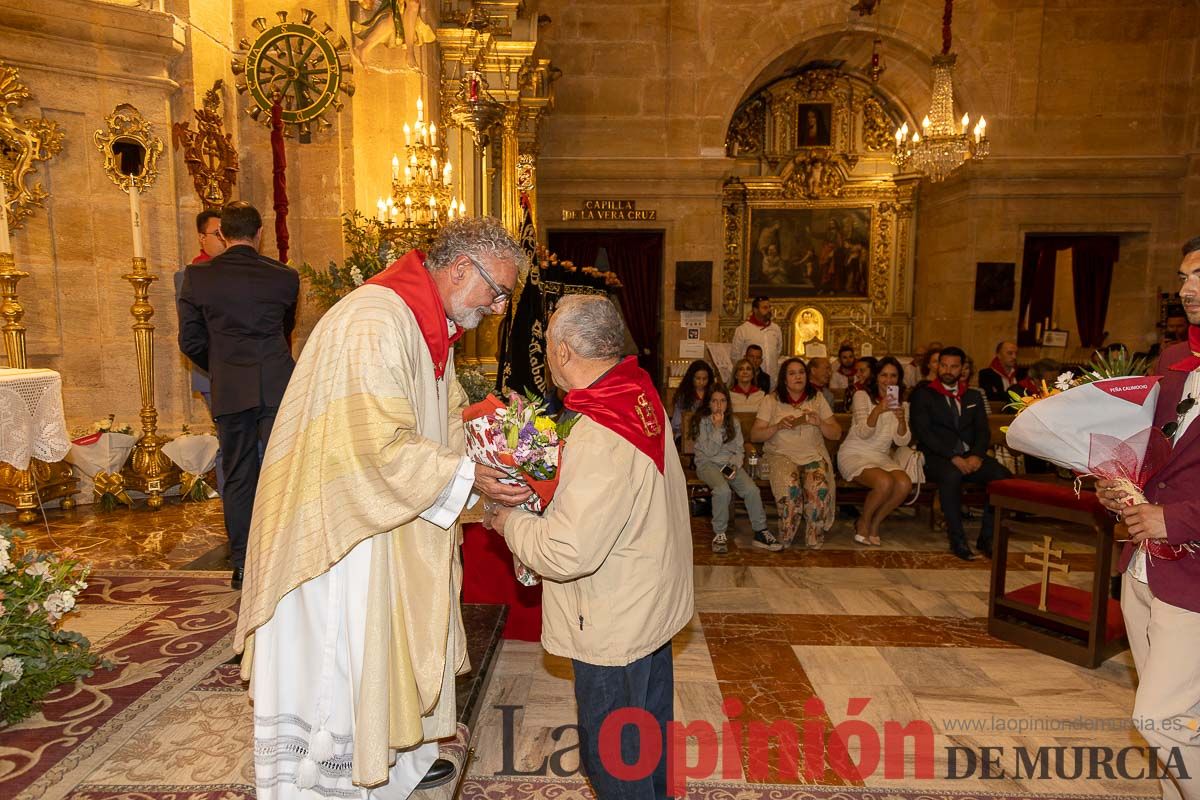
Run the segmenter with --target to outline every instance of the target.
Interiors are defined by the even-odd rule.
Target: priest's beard
[[[462,303],[461,296],[467,292],[460,290],[451,300],[451,308],[448,316],[460,329],[471,330],[477,328],[491,309],[487,306],[469,307]]]

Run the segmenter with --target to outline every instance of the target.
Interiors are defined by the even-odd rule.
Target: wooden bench
[[[826,440],[826,444],[837,475],[836,492],[837,505],[863,506],[869,492],[868,488],[858,483],[845,481],[837,470],[837,454],[841,444],[850,431],[852,415],[838,412],[835,416],[842,430],[842,436],[836,441]],[[685,433],[680,450],[681,457],[688,482],[689,500],[711,497],[711,490],[707,484],[696,475],[694,468],[692,442],[686,434],[689,428],[691,413],[684,414],[683,429]],[[922,484],[916,498],[910,505],[928,509],[930,529],[936,526],[937,485],[928,481]],[[755,418],[755,414],[739,413],[734,415],[741,428],[748,455],[753,451],[762,459],[762,444],[751,443],[750,434]],[[964,507],[982,508],[986,505],[988,497],[986,487],[969,485],[964,489],[963,502]],[[1012,415],[989,415],[992,444],[1004,442],[1004,433],[999,429],[1011,423]],[[773,503],[774,499],[768,479],[756,479],[764,502]]]

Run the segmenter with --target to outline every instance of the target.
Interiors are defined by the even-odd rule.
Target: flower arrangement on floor
[[[72,456],[85,450],[100,458],[99,464],[103,464],[91,477],[93,481],[93,494],[96,502],[103,511],[113,511],[120,503],[132,508],[133,501],[126,491],[121,469],[135,442],[131,425],[115,423],[115,415],[111,414],[106,418],[96,421],[90,426],[72,431]],[[69,457],[69,461],[78,464],[76,459]]]
[[[546,403],[533,395],[522,396],[512,392],[507,406],[491,394],[464,411],[467,454],[474,461],[491,465],[508,473],[513,478],[501,480],[512,485],[526,484],[535,492],[521,507],[536,513],[542,512],[552,499],[558,483],[558,469],[564,444],[579,416],[557,422],[545,413]],[[523,585],[530,586],[538,581],[537,576],[514,557],[517,578]]]
[[[23,531],[4,525],[0,527],[0,725],[14,724],[34,713],[48,693],[61,684],[91,675],[96,667],[111,668],[112,664],[92,653],[90,642],[78,632],[62,630],[62,620],[75,608],[77,595],[87,587],[86,578],[91,568],[68,552],[57,555],[28,550],[15,558],[12,552],[13,542],[24,536]]]

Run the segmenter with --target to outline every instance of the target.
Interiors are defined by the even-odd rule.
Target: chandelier
[[[953,74],[956,57],[951,51],[951,35],[950,30],[953,0],[946,0],[943,24],[943,52],[933,57],[933,85],[930,109],[921,124],[922,131],[910,131],[906,121],[896,132],[893,161],[902,172],[922,172],[935,182],[940,182],[969,159],[980,159],[987,156],[990,148],[986,133],[986,120],[981,116],[972,129],[969,114],[964,114],[960,120],[955,116],[953,94]]]
[[[485,74],[476,70],[468,70],[464,75],[450,108],[450,115],[455,122],[466,130],[470,131],[477,146],[484,149],[490,141],[489,131],[502,120],[506,112],[506,106],[492,97],[489,91]]]
[[[391,196],[378,201],[379,220],[393,224],[392,236],[410,247],[427,247],[445,223],[465,213],[465,207],[452,193],[452,166],[440,142],[436,123],[425,123],[422,98],[418,97],[415,125],[404,124],[405,149],[403,162],[399,155],[394,155],[391,164]]]

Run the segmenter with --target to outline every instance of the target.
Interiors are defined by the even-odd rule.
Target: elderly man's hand
[[[507,506],[515,506],[529,499],[532,493],[528,485],[522,483],[515,486],[500,482],[500,479],[509,477],[504,471],[477,462],[475,466],[475,477],[474,486],[480,493],[489,497],[493,500]]]
[[[1097,498],[1104,507],[1113,513],[1120,514],[1128,505],[1128,492],[1118,488],[1118,482],[1114,480],[1098,480],[1096,484]]]
[[[1130,540],[1136,543],[1149,539],[1165,539],[1167,535],[1163,506],[1147,503],[1125,507],[1120,513],[1130,533]]]
[[[495,502],[490,499],[485,497],[483,502],[484,516],[483,522],[484,526],[497,532],[503,535],[505,526],[507,521],[513,512],[512,508],[496,504]]]

